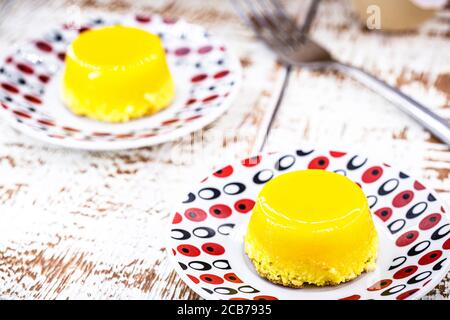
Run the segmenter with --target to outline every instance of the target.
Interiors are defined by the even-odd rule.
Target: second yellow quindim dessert
[[[245,239],[245,250],[260,275],[275,283],[291,287],[301,287],[306,284],[321,286],[338,284],[355,278],[363,272],[374,268],[377,254],[378,239],[365,195],[357,184],[345,177],[335,173],[321,170],[302,170],[281,175],[266,183],[259,195],[253,209]]]
[[[111,122],[122,122],[152,114],[168,106],[174,95],[174,86],[165,57],[165,53],[159,37],[138,28],[122,26],[111,26],[103,28],[85,31],[75,39],[68,49],[66,56],[66,63],[63,79],[62,96],[66,106],[76,114],[86,116],[97,120]]]

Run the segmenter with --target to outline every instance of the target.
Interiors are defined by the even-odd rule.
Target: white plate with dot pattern
[[[113,150],[135,148],[163,143],[175,139],[202,128],[215,120],[229,108],[238,91],[241,78],[241,67],[237,59],[223,43],[200,26],[158,15],[138,14],[124,17],[112,15],[91,17],[81,24],[66,24],[52,28],[42,36],[33,39],[10,52],[0,64],[0,113],[13,127],[34,138],[57,145],[71,148],[93,150]],[[158,35],[163,41],[170,70],[176,86],[176,97],[169,107],[154,115],[120,124],[104,123],[75,115],[66,108],[59,96],[59,89],[66,49],[79,33],[95,28],[117,24],[138,27]]]

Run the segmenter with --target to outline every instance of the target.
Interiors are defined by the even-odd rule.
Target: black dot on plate
[[[205,277],[205,280],[210,281],[211,281],[213,280],[209,277]]]
[[[188,269],[186,268],[188,267],[184,264],[180,262],[179,263],[180,267],[184,270]]]
[[[103,20],[101,19],[96,19],[95,21],[94,19],[94,24],[103,24]]]
[[[210,252],[213,252],[215,250],[211,247],[209,246],[205,248],[207,249],[206,250]]]
[[[434,258],[438,255],[434,253],[430,255],[430,258]]]
[[[384,281],[379,284],[382,286],[384,286],[388,283]]]
[[[4,68],[0,68],[0,73],[4,73],[5,71],[5,69]]]
[[[210,86],[212,87],[209,87],[210,92],[211,91],[215,90],[215,86]]]
[[[408,239],[412,239],[414,236],[415,235],[411,233],[407,235],[406,238]]]
[[[62,35],[60,33],[56,33],[54,36],[54,40],[58,42],[62,41],[63,39]]]
[[[5,98],[6,101],[10,102],[14,101],[13,100],[11,97],[7,96]]]
[[[388,212],[385,210],[381,212],[381,214],[383,217],[388,215]]]
[[[437,218],[433,216],[434,217],[430,217],[429,220],[430,222],[434,222],[438,219]]]
[[[238,208],[242,210],[246,209],[246,206],[244,204],[240,204],[239,203]]]
[[[36,112],[36,109],[32,108],[28,108],[29,111],[32,112]]]
[[[184,248],[181,250],[185,253],[188,253],[190,251],[186,248]]]
[[[191,212],[188,213],[190,217],[194,218],[196,215],[195,213],[191,211]]]
[[[235,280],[237,279],[233,276],[230,276],[229,279],[231,280]]]
[[[376,169],[372,171],[372,175],[374,175],[375,176],[379,174],[379,170]]]
[[[412,272],[412,268],[408,268],[404,271],[407,273],[408,273]]]
[[[410,198],[410,195],[409,194],[405,194],[401,197],[406,200]]]
[[[195,111],[197,112],[199,112],[203,109],[201,108],[196,108]]]
[[[195,66],[197,68],[201,68],[201,63],[196,63]]]
[[[324,165],[325,163],[325,161],[323,160],[319,160],[318,163],[320,165]]]
[[[214,213],[217,214],[221,214],[221,211],[218,209],[214,209]]]
[[[158,33],[158,37],[163,38],[164,38],[164,34],[162,33]]]
[[[217,61],[218,66],[219,65],[221,65],[225,62],[221,59]]]
[[[25,79],[21,78],[19,80],[18,78],[18,83],[22,85],[25,85],[26,83]]]

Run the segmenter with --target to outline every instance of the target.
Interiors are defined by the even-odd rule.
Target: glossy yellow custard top
[[[68,48],[62,87],[62,97],[67,107],[77,114],[108,122],[122,122],[154,113],[167,106],[174,96],[174,85],[166,61],[164,49],[158,36],[137,28],[122,26],[113,26],[86,31],[79,35]]]
[[[267,183],[260,192],[251,216],[245,240],[246,252],[255,265],[258,272],[263,276],[274,282],[293,287],[300,287],[305,283],[318,285],[337,284],[354,278],[367,269],[371,267],[376,257],[377,247],[377,236],[366,198],[359,186],[345,176],[322,170],[303,170],[280,175]]]

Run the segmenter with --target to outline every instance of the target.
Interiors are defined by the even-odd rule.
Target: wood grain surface
[[[178,277],[167,259],[165,246],[171,206],[186,189],[209,172],[231,160],[251,154],[263,137],[286,70],[277,63],[276,57],[241,24],[228,1],[79,0],[75,1],[0,1],[0,51],[4,51],[64,21],[68,16],[115,11],[120,13],[155,12],[170,16],[178,16],[199,24],[226,40],[239,57],[244,70],[244,81],[239,97],[228,112],[217,121],[201,131],[170,143],[131,151],[109,152],[88,152],[64,149],[46,145],[15,131],[0,119],[0,297],[10,299],[194,299],[199,298]],[[400,166],[436,190],[446,203],[450,205],[450,150],[391,104],[344,75],[296,69],[290,75],[289,86],[268,140],[267,150],[275,150],[293,146],[314,145],[355,150]],[[329,0],[323,2],[312,30],[313,37],[329,48],[337,58],[362,67],[403,90],[450,120],[450,10],[441,12],[418,31],[401,34],[386,34],[365,31],[351,14],[347,0]],[[425,298],[430,299],[448,299],[450,292],[448,276]],[[307,6],[307,1],[286,1],[292,12],[302,13]]]

